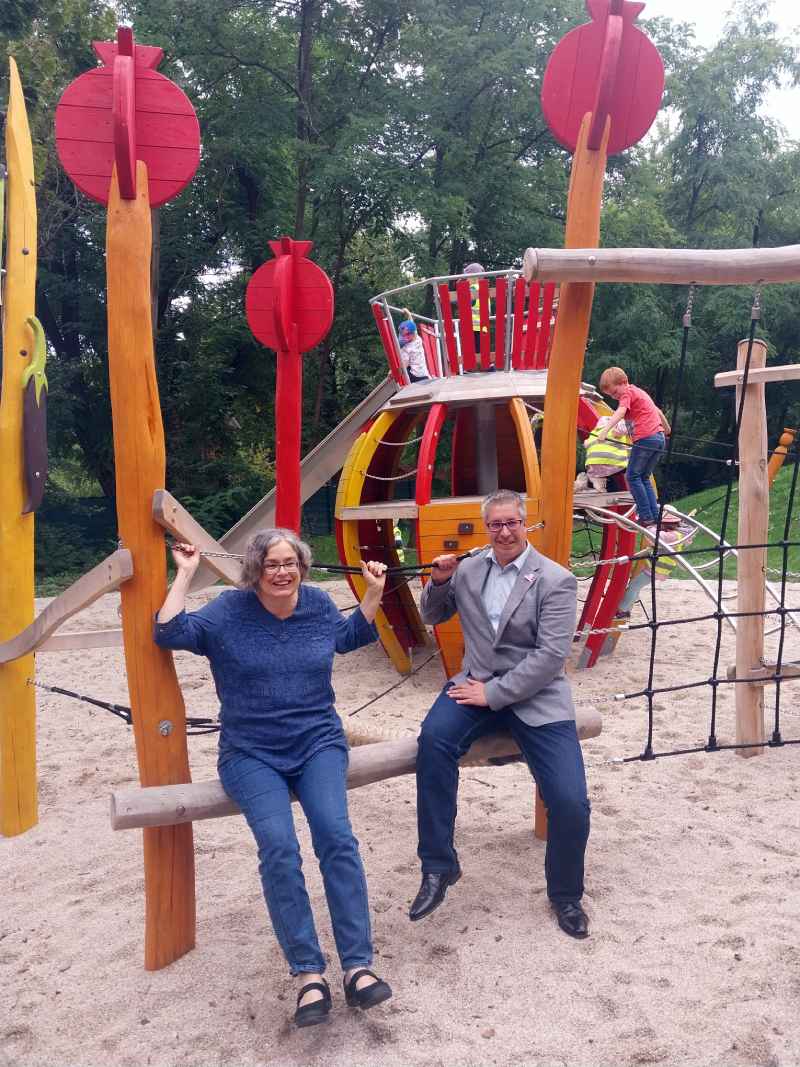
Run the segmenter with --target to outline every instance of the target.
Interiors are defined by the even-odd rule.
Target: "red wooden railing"
[[[500,274],[462,276],[445,280],[436,279],[417,283],[376,297],[372,302],[373,312],[392,375],[399,384],[406,384],[407,379],[400,362],[395,320],[404,315],[411,296],[430,285],[437,318],[419,316],[419,331],[430,377],[455,376],[480,370],[541,370],[547,368],[556,308],[556,284],[528,283],[514,271]]]

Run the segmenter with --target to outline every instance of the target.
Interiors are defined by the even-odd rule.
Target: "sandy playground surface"
[[[521,764],[463,771],[457,834],[464,875],[437,913],[411,926],[406,914],[417,886],[414,779],[399,778],[351,792],[350,808],[369,880],[378,970],[394,986],[394,1000],[366,1014],[345,1009],[335,961],[330,968],[335,1005],[330,1024],[298,1032],[289,1023],[294,1006],[293,985],[267,923],[250,835],[241,817],[196,824],[198,941],[196,950],[159,973],[143,971],[143,878],[140,832],[111,832],[108,815],[109,793],[137,781],[130,729],[103,711],[46,692],[39,695],[40,824],[22,837],[0,840],[4,903],[0,931],[0,1066],[45,1065],[236,1067],[268,1065],[630,1065],[662,1064],[776,1067],[800,1064],[800,863],[798,859],[800,746],[788,746],[748,760],[729,752],[687,755],[619,766],[604,761],[641,753],[647,731],[644,701],[612,702],[611,694],[643,688],[649,648],[647,631],[625,634],[614,656],[572,678],[577,703],[603,711],[604,733],[584,745],[593,810],[585,903],[592,920],[592,937],[579,943],[560,933],[546,904],[542,845],[532,834],[532,782]],[[40,655],[37,680],[124,704],[128,700],[121,649]],[[355,717],[378,731],[412,735],[443,679],[436,659],[400,688]],[[663,629],[658,643],[657,686],[711,675],[714,623]],[[656,700],[655,750],[700,746],[707,738],[711,692],[706,686]],[[342,717],[398,679],[377,645],[337,660],[335,683]],[[217,707],[206,661],[181,653],[176,659],[190,715],[214,715]],[[318,871],[301,815],[298,820],[310,892],[324,949],[336,960]],[[670,581],[658,602],[665,618],[704,613],[709,603],[686,582]],[[215,777],[216,738],[189,739],[194,780]],[[70,623],[74,630],[116,625],[118,599],[110,595]],[[788,683],[782,701],[784,738],[800,738],[797,691]],[[722,687],[718,741],[733,741],[733,687]],[[326,585],[342,607],[353,600],[343,582]],[[800,632],[789,636],[785,659],[800,660]],[[726,635],[721,668],[734,661],[733,639]],[[800,604],[800,587],[793,588],[788,604]]]

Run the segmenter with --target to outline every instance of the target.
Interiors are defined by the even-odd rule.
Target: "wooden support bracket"
[[[747,376],[748,384],[763,384],[800,379],[800,364],[764,367],[751,366]],[[736,386],[741,386],[744,382],[744,370],[740,369],[715,375],[714,380],[715,388],[720,388]]]
[[[111,798],[111,826],[115,830],[172,825],[238,814],[240,809],[227,795],[218,779],[199,783],[143,788],[134,787],[116,791]],[[417,754],[417,738],[409,738],[359,746],[351,750],[346,787],[350,789],[414,772]],[[471,746],[461,763],[472,766],[496,759],[503,761],[519,757],[519,749],[510,735],[498,734],[481,739]],[[599,712],[579,710],[577,717],[578,736],[582,740],[599,735],[603,727]]]
[[[15,637],[0,644],[0,664],[10,662],[38,649],[68,619],[94,602],[106,593],[113,591],[133,576],[133,561],[130,551],[120,548],[75,582],[51,602],[28,627]]]
[[[237,584],[240,574],[241,566],[236,560],[224,557],[226,549],[208,533],[168,491],[160,489],[155,491],[153,496],[152,513],[154,521],[180,540],[197,546],[201,551],[222,553],[223,557],[205,557],[204,561],[217,576],[230,584]]]
[[[770,684],[775,684],[776,680],[775,676],[778,672],[778,666],[767,664],[759,668],[753,668],[745,675],[741,675],[753,686],[764,686]],[[800,666],[781,665],[780,672],[782,682],[800,678]],[[727,669],[727,677],[729,681],[737,681],[737,670],[735,664]]]

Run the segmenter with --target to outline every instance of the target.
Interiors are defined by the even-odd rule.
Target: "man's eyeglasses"
[[[486,523],[487,528],[494,533],[499,533],[505,526],[511,533],[523,525],[522,519],[512,519],[503,521],[497,520],[490,521]]]
[[[262,570],[269,574],[276,574],[282,567],[288,574],[298,570],[299,564],[297,560],[293,560],[284,562],[279,562],[268,560],[263,563]]]

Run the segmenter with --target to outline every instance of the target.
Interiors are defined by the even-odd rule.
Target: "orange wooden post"
[[[152,519],[152,494],[165,485],[165,447],[155,368],[150,307],[151,220],[147,168],[140,160],[137,164],[136,199],[123,200],[114,174],[108,208],[107,243],[109,368],[115,452],[118,526],[123,545],[133,553],[134,577],[122,586],[122,620],[127,674],[141,784],[147,786],[190,782],[184,703],[170,653],[157,647],[152,640],[153,618],[166,596],[166,557],[163,531]],[[195,946],[195,893],[192,825],[144,829],[146,915],[145,968],[153,970],[167,965]]]
[[[542,436],[541,481],[542,504],[545,524],[541,540],[541,552],[564,566],[568,566],[572,537],[572,514],[579,396],[594,293],[594,283],[568,283],[561,287],[559,309],[552,342]],[[588,149],[587,142],[592,116],[589,112],[583,120],[573,161],[569,192],[565,247],[595,247],[599,244],[601,203],[610,123],[608,119],[601,147],[596,152]],[[546,838],[546,822],[544,806],[537,790],[536,837]]]

